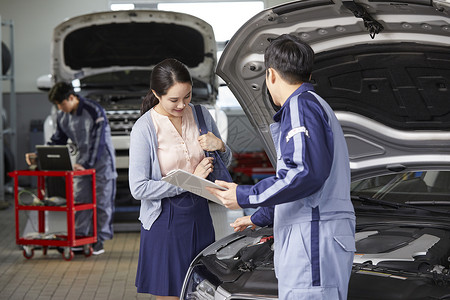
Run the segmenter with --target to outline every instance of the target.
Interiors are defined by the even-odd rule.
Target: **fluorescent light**
[[[264,1],[242,1],[240,2],[206,2],[174,3],[170,2],[166,3],[160,2],[158,4],[158,9],[169,11],[177,11],[193,15],[202,19],[210,24],[214,30],[216,41],[224,41],[229,40],[238,29],[249,19],[259,12],[264,9]]]
[[[124,3],[120,4],[111,4],[110,6],[111,10],[115,11],[124,10],[133,10],[135,7],[136,6],[132,3]]]

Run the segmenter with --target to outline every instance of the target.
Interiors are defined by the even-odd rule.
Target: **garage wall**
[[[50,111],[51,106],[47,98],[47,94],[38,90],[36,86],[36,80],[39,76],[50,73],[50,43],[53,28],[66,18],[72,17],[80,14],[108,9],[108,0],[40,0],[36,1],[22,0],[0,0],[0,15],[3,21],[12,21],[14,25],[14,45],[15,79],[17,120],[16,129],[18,154],[16,153],[17,164],[15,169],[23,169],[27,167],[24,158],[25,153],[31,151],[34,136],[30,132],[30,125],[43,121]],[[4,93],[3,102],[5,110],[9,112],[9,96],[10,86],[9,81],[2,81]],[[2,26],[2,40],[9,48],[10,34],[9,27]]]
[[[108,9],[108,0],[40,0],[36,1],[22,0],[0,0],[0,14],[3,20],[12,20],[14,23],[14,33],[16,89],[17,93],[24,92],[30,92],[37,91],[36,84],[36,79],[40,76],[49,73],[50,53],[50,44],[53,28],[62,21],[67,18],[86,13]],[[3,40],[5,43],[9,40],[7,31],[3,27],[2,32]],[[9,86],[4,84],[5,91],[9,91]]]

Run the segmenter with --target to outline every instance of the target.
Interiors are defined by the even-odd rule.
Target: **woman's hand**
[[[206,178],[213,170],[213,158],[211,157],[205,157],[197,166],[193,174],[202,178]]]
[[[233,222],[235,223],[231,223],[230,226],[233,227],[235,232],[245,230],[247,227],[252,226],[252,230],[256,228],[256,226],[251,220],[251,216],[246,216],[238,218]]]
[[[226,151],[225,145],[222,140],[221,140],[215,136],[212,132],[208,132],[207,134],[200,135],[198,139],[199,143],[203,150],[208,151],[214,151],[218,150],[222,152]]]

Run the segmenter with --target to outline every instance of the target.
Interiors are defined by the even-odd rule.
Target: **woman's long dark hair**
[[[141,115],[142,115],[160,102],[153,93],[152,90],[160,97],[167,94],[168,89],[172,87],[176,83],[190,83],[192,86],[192,79],[189,72],[187,67],[181,62],[175,59],[170,58],[162,61],[155,66],[152,71],[150,81],[150,88],[141,105]]]

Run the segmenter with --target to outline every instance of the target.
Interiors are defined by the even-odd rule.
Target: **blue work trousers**
[[[335,299],[346,300],[355,248],[355,221],[351,219],[320,220],[283,226],[275,229],[275,269],[278,280],[280,300],[326,300]]]
[[[100,176],[96,176],[96,191],[97,213],[97,235],[98,241],[102,242],[113,238],[113,229],[112,224],[114,208],[114,202],[116,190],[116,178],[108,179]],[[88,203],[92,202],[92,182],[90,176],[74,177],[74,187],[75,201],[79,203]],[[76,213],[75,220],[76,234],[82,236],[88,236],[92,235],[93,216],[91,210],[84,210]]]

